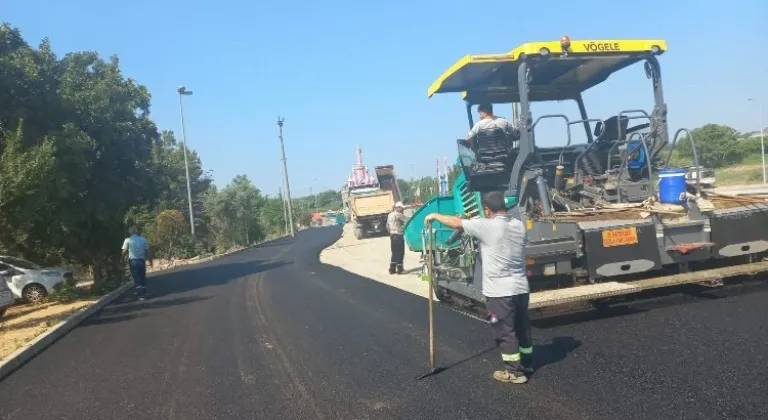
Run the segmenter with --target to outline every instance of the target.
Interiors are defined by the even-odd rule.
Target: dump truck
[[[375,167],[375,171],[380,188],[385,191],[392,191],[395,202],[401,202],[402,198],[393,165],[381,165]]]
[[[468,314],[485,314],[480,272],[482,265],[477,240],[435,223],[432,237],[424,227],[425,215],[435,212],[469,218],[483,218],[482,193],[492,191],[504,193],[508,216],[520,220],[527,230],[526,267],[531,289],[530,308],[538,308],[587,301],[601,308],[622,297],[645,290],[686,284],[719,287],[725,278],[768,272],[768,201],[757,197],[727,197],[704,190],[699,170],[692,182],[686,182],[686,168],[669,168],[671,155],[679,138],[686,137],[693,153],[693,167],[700,167],[695,138],[683,127],[670,136],[664,99],[659,57],[668,50],[665,40],[574,40],[564,37],[557,41],[527,43],[503,54],[466,55],[444,72],[428,89],[428,97],[441,93],[462,93],[470,128],[474,124],[472,107],[479,104],[510,104],[520,112],[511,132],[500,130],[481,131],[471,142],[457,139],[458,163],[463,171],[452,187],[452,196],[434,198],[420,207],[405,226],[405,240],[411,252],[434,250],[433,288],[440,302]],[[608,118],[590,118],[582,94],[621,70],[641,65],[649,84],[652,108],[623,110]],[[559,147],[537,145],[537,130],[545,120],[561,120],[563,129]],[[579,116],[575,121],[562,114],[533,116],[532,103],[568,101]],[[587,143],[572,144],[571,130],[583,128]]]
[[[370,236],[387,233],[387,226],[386,228],[388,214],[392,211],[395,203],[394,195],[392,191],[379,190],[374,192],[361,194],[358,195],[353,193],[349,198],[349,205],[351,217],[356,238],[361,239]]]

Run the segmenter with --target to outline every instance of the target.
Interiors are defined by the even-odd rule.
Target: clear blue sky
[[[189,145],[200,153],[205,167],[212,170],[218,186],[226,184],[234,175],[245,172],[264,193],[276,193],[281,182],[276,117],[284,115],[286,148],[293,196],[307,195],[310,189],[340,188],[354,162],[356,143],[363,147],[366,164],[394,164],[400,177],[410,178],[414,164],[416,176],[433,174],[435,157],[455,158],[455,139],[463,136],[468,127],[459,94],[426,97],[427,86],[448,66],[465,54],[505,52],[524,42],[556,39],[565,34],[574,39],[664,38],[670,51],[661,57],[671,129],[717,122],[745,131],[758,129],[758,109],[747,97],[762,99],[768,120],[768,1],[752,0],[681,2],[654,0],[637,3],[615,1],[547,2],[479,1],[295,1],[267,2],[238,0],[204,1],[4,0],[0,3],[0,19],[19,27],[33,45],[48,36],[58,54],[76,50],[96,50],[105,57],[117,53],[124,73],[146,85],[153,95],[152,114],[160,128],[180,132],[177,86],[183,84],[195,93],[184,101]],[[649,106],[652,92],[640,66],[634,66],[585,95],[591,117],[607,117],[625,109]],[[555,145],[565,139],[561,126],[544,127],[538,138],[542,145]],[[569,104],[545,104],[534,107],[534,113],[560,110],[572,114],[576,107]]]

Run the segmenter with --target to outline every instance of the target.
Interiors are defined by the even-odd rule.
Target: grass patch
[[[762,169],[760,166],[748,165],[750,166],[736,166],[723,168],[716,170],[716,186],[738,185],[761,184],[763,180]]]
[[[761,165],[762,163],[762,158],[760,154],[754,154],[746,156],[740,164],[741,165]]]
[[[746,185],[762,183],[763,179],[762,174],[762,156],[758,153],[748,155],[738,164],[719,168],[715,168],[716,186]],[[670,160],[670,168],[683,167],[694,164],[689,158],[682,158],[675,150]]]

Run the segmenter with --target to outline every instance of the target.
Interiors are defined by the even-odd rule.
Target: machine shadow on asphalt
[[[582,342],[570,336],[553,337],[551,343],[547,344],[534,344],[534,352],[535,356],[533,364],[534,369],[538,370],[546,366],[557,363],[565,359],[571,353],[581,346]]]
[[[763,292],[768,290],[768,282],[753,279],[741,280],[735,279],[728,282],[725,286],[717,288],[710,288],[692,284],[664,289],[650,290],[623,297],[606,306],[588,309],[588,304],[566,308],[558,310],[555,306],[548,311],[540,311],[532,313],[531,321],[533,328],[544,329],[638,314],[658,309],[693,304],[704,301],[723,299]]]

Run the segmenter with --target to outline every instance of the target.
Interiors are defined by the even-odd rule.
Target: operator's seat
[[[580,166],[583,170],[582,175],[587,175],[592,176],[603,175],[607,170],[612,169],[608,166],[608,160],[611,149],[616,142],[625,140],[629,121],[627,117],[614,116],[605,120],[604,125],[601,121],[596,124],[594,132],[595,137],[600,136],[600,138],[581,159]],[[602,131],[602,136],[599,135]]]
[[[517,152],[513,144],[513,136],[508,135],[501,127],[480,131],[470,143],[465,140],[457,140],[461,165],[466,177],[468,189],[472,191],[480,191],[503,190],[507,188],[511,171]]]

